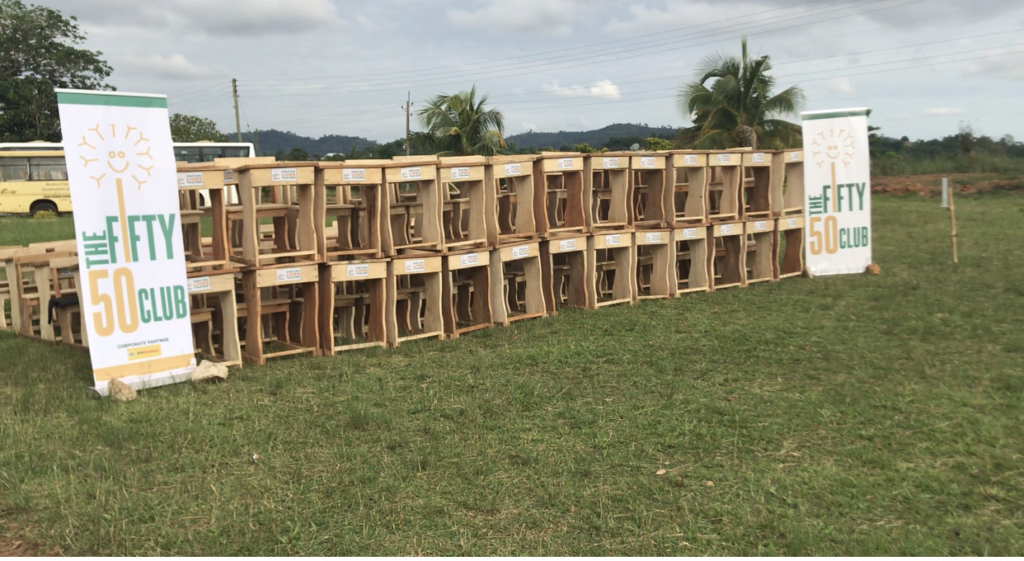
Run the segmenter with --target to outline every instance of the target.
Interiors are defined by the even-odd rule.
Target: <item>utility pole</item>
[[[260,155],[259,148],[259,133],[258,129],[255,129],[254,134],[254,148],[256,153],[256,157]]]
[[[406,156],[410,156],[410,112],[412,104],[411,101],[411,92],[407,92],[407,102],[404,108],[406,116],[406,141],[405,139]]]
[[[232,81],[232,93],[234,105],[235,118],[236,122],[236,127],[237,141],[242,143],[242,138],[241,134],[239,112],[238,100],[237,85],[237,80],[233,78]]]

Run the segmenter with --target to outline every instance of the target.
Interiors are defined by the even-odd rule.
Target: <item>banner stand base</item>
[[[122,382],[137,390],[153,388],[176,383],[188,381],[190,379],[192,371],[196,369],[196,362],[194,358],[188,366],[156,374],[148,374],[140,376],[128,376],[118,379]],[[100,381],[91,389],[99,395],[105,397],[109,395],[108,381]]]

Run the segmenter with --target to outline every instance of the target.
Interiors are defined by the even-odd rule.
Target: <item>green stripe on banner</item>
[[[869,110],[863,109],[865,110],[840,111],[809,114],[802,115],[802,120],[816,120],[836,118],[862,116],[867,116]]]
[[[74,93],[57,92],[58,104],[91,105],[125,107],[158,108],[167,108],[167,102],[166,97],[148,97],[125,95]]]

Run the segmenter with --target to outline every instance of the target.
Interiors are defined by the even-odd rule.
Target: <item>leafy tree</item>
[[[779,148],[797,146],[801,141],[801,127],[778,117],[796,114],[803,104],[805,97],[801,89],[795,85],[773,96],[774,79],[769,73],[772,68],[768,55],[755,59],[749,58],[746,39],[743,38],[741,59],[717,54],[705,58],[699,67],[698,80],[685,85],[680,90],[677,97],[679,108],[693,121],[694,126],[682,130],[678,141],[685,146],[708,149],[740,146],[749,147]]]
[[[633,144],[642,144],[644,139],[639,136],[626,136],[622,137],[618,136],[614,136],[609,138],[607,142],[603,146],[611,150],[628,150]]]
[[[647,150],[657,151],[664,150],[668,150],[672,148],[673,144],[671,140],[655,137],[649,137],[643,141]]]
[[[899,154],[889,151],[881,158],[879,163],[880,171],[883,175],[894,175],[899,168],[900,158]]]
[[[289,152],[283,155],[283,161],[309,161],[311,157],[308,152],[303,149],[299,147],[295,147]],[[280,160],[281,158],[277,158]]]
[[[346,155],[342,154],[334,153],[323,157],[321,161],[346,161]]]
[[[506,146],[503,136],[504,130],[504,121],[501,112],[495,109],[485,109],[488,98],[485,94],[477,101],[475,84],[468,93],[464,91],[452,95],[440,94],[429,101],[425,107],[417,113],[421,122],[427,128],[426,132],[416,134],[414,143],[432,152],[450,155],[493,155]]]
[[[961,121],[958,128],[958,136],[961,149],[963,155],[970,155],[973,149],[975,142],[975,138],[973,128],[969,122],[966,123]]]
[[[103,82],[112,72],[111,67],[99,57],[102,53],[79,48],[85,39],[74,16],[66,18],[57,10],[41,6],[27,6],[19,0],[0,0],[0,141],[60,140],[60,125],[54,88],[99,89],[114,89]]]
[[[170,118],[170,125],[173,142],[195,142],[202,141],[225,142],[230,139],[218,130],[216,123],[210,119],[179,113],[173,113]]]

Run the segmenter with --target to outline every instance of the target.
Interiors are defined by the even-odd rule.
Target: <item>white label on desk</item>
[[[450,169],[450,179],[468,179],[470,175],[470,167],[456,167]]]
[[[730,163],[732,159],[730,154],[719,154],[715,157],[717,158],[717,162],[721,164],[726,164]]]
[[[523,258],[529,256],[530,251],[530,247],[527,245],[520,246],[516,246],[512,248],[512,256],[514,259]]]
[[[343,169],[342,172],[343,181],[349,182],[350,181],[354,182],[357,181],[365,181],[366,177],[365,168],[354,168],[352,169]]]
[[[422,172],[421,167],[415,167],[401,168],[400,172],[400,176],[402,180],[417,180],[422,178]]]
[[[506,176],[516,176],[521,175],[522,171],[520,163],[512,163],[504,165],[504,171]]]
[[[734,224],[725,224],[720,227],[720,233],[723,235],[730,235],[734,233]]]
[[[199,292],[208,290],[211,288],[210,279],[207,275],[206,277],[189,278],[187,282],[187,289],[188,293]]]
[[[754,224],[754,231],[757,232],[761,232],[766,231],[766,226],[767,222],[765,221],[755,221]]]
[[[662,239],[661,237],[661,233],[646,233],[646,243],[661,243]]]
[[[683,239],[697,239],[697,228],[684,228],[683,231]]]
[[[801,159],[802,159],[802,154],[801,150],[796,152],[791,152],[790,155],[790,160],[793,161],[797,161]]]
[[[560,251],[566,251],[575,250],[577,246],[575,239],[570,239],[566,240],[559,240],[559,247]]]
[[[295,267],[297,268],[292,268],[276,269],[276,278],[278,282],[288,282],[301,280],[302,276],[301,268]]]
[[[559,158],[557,161],[557,169],[573,169],[573,158]]]
[[[684,155],[684,165],[698,165],[698,155]]]
[[[617,157],[613,158],[611,157],[604,157],[602,161],[603,168],[607,169],[611,169],[618,168],[619,161]]]
[[[621,236],[622,235],[618,234],[605,235],[605,242],[606,246],[616,246],[621,245]]]
[[[272,168],[271,173],[271,181],[276,182],[295,181],[297,178],[297,173],[296,168]]]
[[[643,168],[654,168],[656,164],[656,157],[640,157],[640,166]]]
[[[755,163],[764,163],[765,159],[765,154],[763,153],[753,153],[752,156],[752,161]]]
[[[795,228],[798,227],[798,219],[796,218],[791,218],[787,219],[787,227],[791,228]]]
[[[231,170],[225,170],[223,173],[223,182],[226,184],[234,184],[235,181],[233,171]]]
[[[346,270],[346,274],[348,278],[365,278],[369,276],[369,264],[355,264],[353,265],[347,265]]]
[[[479,253],[472,253],[470,254],[465,254],[460,256],[460,261],[462,266],[466,266],[475,265],[479,264]]]
[[[203,174],[200,172],[181,172],[177,174],[178,188],[195,187],[201,187],[203,184]]]
[[[418,260],[411,260],[405,261],[405,272],[410,273],[425,272],[425,260],[420,259]]]

